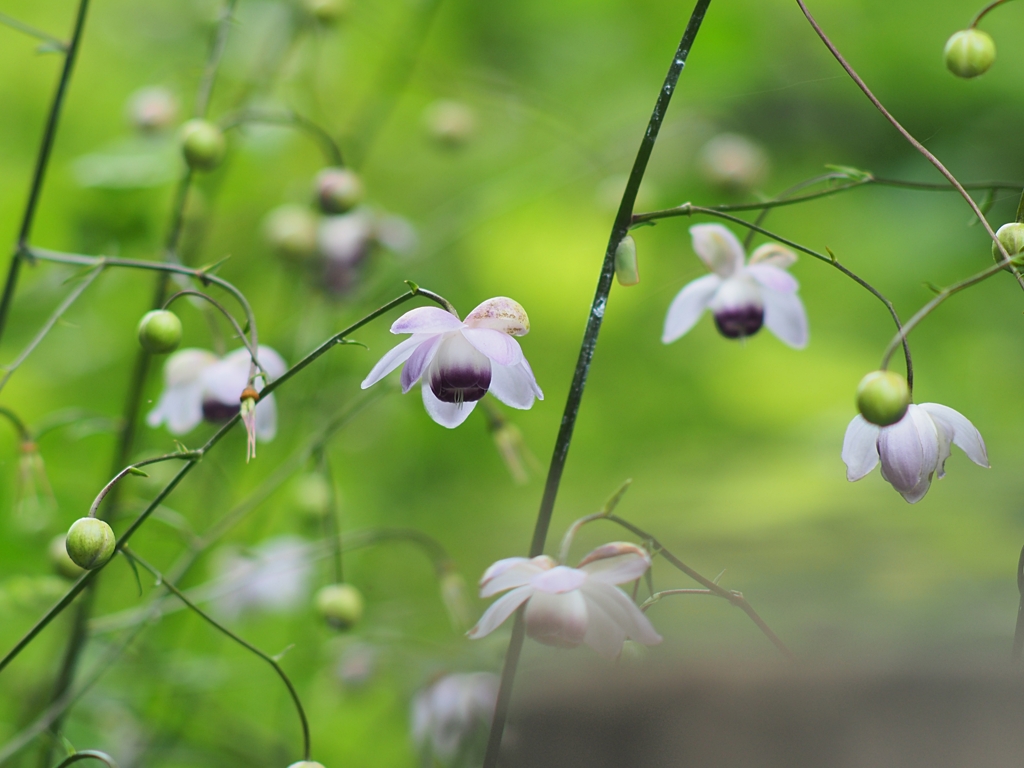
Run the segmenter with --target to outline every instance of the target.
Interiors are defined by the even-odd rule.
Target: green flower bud
[[[298,262],[306,260],[313,256],[317,249],[317,217],[305,207],[297,205],[283,205],[268,213],[264,227],[265,236],[276,252],[285,259]]]
[[[349,211],[361,202],[364,197],[364,188],[360,177],[354,172],[346,168],[326,168],[317,175],[315,183],[315,192],[318,203],[322,211],[327,214],[340,214]]]
[[[343,18],[348,14],[349,6],[347,0],[302,0],[302,4],[305,11],[318,22],[327,25],[332,24]]]
[[[179,346],[182,336],[182,323],[175,313],[167,310],[152,310],[144,315],[138,326],[138,336],[141,346],[150,353],[159,354],[171,352]]]
[[[52,566],[57,574],[71,580],[76,580],[87,571],[74,562],[70,557],[66,548],[66,534],[59,534],[52,539],[48,548],[48,555]]]
[[[1020,256],[1024,248],[1024,224],[1012,222],[1003,225],[997,231],[997,237],[1009,255],[1011,263],[1017,266],[1024,266],[1024,257]],[[993,241],[992,246],[993,259],[998,263],[1003,262],[1003,255]]]
[[[620,242],[615,253],[615,270],[617,279],[620,285],[627,286],[632,286],[639,283],[639,279],[636,245],[634,239],[627,234]]]
[[[66,550],[72,561],[86,571],[102,567],[114,554],[116,541],[113,531],[107,523],[96,518],[86,517],[78,520],[70,527],[66,540]]]
[[[362,596],[358,589],[349,584],[333,584],[321,588],[317,593],[315,599],[316,608],[323,618],[332,626],[340,630],[347,630],[359,622],[362,617],[364,605]]]
[[[303,517],[312,522],[319,522],[330,513],[331,490],[325,477],[321,473],[311,472],[296,479],[294,486],[294,504]]]
[[[181,139],[182,151],[187,163],[192,170],[210,171],[219,166],[225,156],[226,144],[222,131],[214,124],[201,119],[193,119],[184,124],[181,130]]]
[[[859,412],[869,422],[878,426],[889,426],[901,420],[906,413],[910,402],[910,391],[905,377],[895,372],[880,370],[866,374],[858,385],[856,399]]]
[[[987,71],[992,65],[995,59],[996,51],[994,42],[990,35],[978,29],[968,29],[956,32],[949,38],[944,49],[944,57],[947,68],[955,75],[962,78],[973,78]]]

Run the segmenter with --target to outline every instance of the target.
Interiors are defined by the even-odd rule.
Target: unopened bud
[[[224,157],[226,149],[226,142],[222,131],[214,124],[202,119],[193,119],[184,124],[181,130],[181,141],[182,151],[187,163],[192,170],[210,171],[219,166]]]
[[[316,608],[328,624],[340,630],[347,630],[359,622],[363,615],[364,605],[362,596],[358,589],[351,585],[342,583],[329,585],[322,588],[317,592],[315,599]]]
[[[76,580],[86,571],[72,560],[66,549],[66,534],[61,533],[52,539],[48,548],[48,555],[52,566],[57,574],[71,580]]]
[[[1024,224],[1012,222],[1000,227],[996,233],[999,241],[1009,256],[1011,263],[1017,266],[1024,266],[1024,257],[1020,257],[1024,249]],[[994,241],[992,247],[993,258],[999,264],[1005,259]]]
[[[910,391],[905,377],[892,371],[880,370],[866,374],[858,385],[856,399],[859,412],[867,421],[878,426],[888,426],[896,423],[904,417],[910,404]]]
[[[451,100],[439,100],[430,105],[424,113],[424,122],[429,135],[439,144],[446,147],[454,148],[461,147],[472,138],[476,128],[476,119],[473,110],[466,104]]]
[[[321,473],[311,472],[297,478],[294,487],[294,502],[298,512],[305,518],[312,522],[319,522],[330,513],[331,491],[326,478]]]
[[[306,12],[317,21],[323,24],[332,24],[343,18],[348,14],[349,6],[347,0],[303,0],[302,4]]]
[[[169,90],[160,86],[149,86],[136,91],[129,99],[127,110],[129,119],[134,127],[144,133],[153,133],[170,127],[174,122],[177,116],[178,108],[177,100]]]
[[[103,566],[114,555],[116,540],[113,531],[107,523],[96,518],[85,517],[76,521],[69,529],[66,540],[66,550],[72,561],[85,570],[92,570]]]
[[[305,207],[297,205],[283,205],[268,213],[264,226],[264,233],[270,244],[279,255],[290,261],[303,261],[311,257],[316,253],[318,224],[316,216]]]
[[[179,346],[182,336],[182,323],[175,313],[167,310],[154,310],[145,314],[138,325],[138,338],[142,347],[151,353],[158,354],[171,352]]]
[[[974,28],[955,32],[947,42],[944,49],[944,57],[947,68],[955,75],[962,78],[973,78],[987,71],[992,65],[995,59],[996,51],[994,42],[990,35],[980,30]]]
[[[614,256],[616,277],[620,285],[627,286],[632,286],[639,283],[639,277],[636,245],[634,239],[627,234],[619,243]]]
[[[362,201],[364,196],[364,188],[360,177],[354,172],[346,168],[326,168],[317,175],[315,182],[315,192],[318,203],[323,212],[329,214],[337,214],[344,213],[352,209]]]

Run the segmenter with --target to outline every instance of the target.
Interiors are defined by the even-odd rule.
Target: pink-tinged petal
[[[608,660],[614,660],[621,652],[623,644],[627,637],[626,633],[616,620],[606,611],[600,603],[591,599],[584,592],[584,598],[587,609],[587,626],[583,641],[601,656]]]
[[[928,412],[913,404],[908,407],[908,414],[912,418],[922,446],[922,455],[923,477],[930,477],[937,470],[939,463],[940,441],[940,433],[935,421],[930,417]]]
[[[586,572],[563,565],[559,565],[549,570],[542,571],[531,578],[530,585],[538,592],[553,594],[566,593],[580,588],[588,577]]]
[[[532,407],[535,396],[543,400],[543,394],[539,389],[533,376],[524,359],[519,365],[509,367],[498,365],[492,365],[489,392],[506,405],[519,409],[528,409]]]
[[[879,461],[878,449],[879,427],[868,422],[858,414],[849,424],[845,434],[842,450],[842,459],[847,467],[847,479],[852,482],[859,480],[872,471]]]
[[[704,276],[687,284],[674,299],[668,311],[664,325],[662,342],[666,344],[673,342],[689,331],[696,323],[707,308],[715,293],[722,284],[722,278],[713,274]]]
[[[914,487],[905,491],[899,491],[901,495],[908,503],[913,504],[921,500],[926,494],[930,487],[931,481],[931,475],[927,475]]]
[[[933,403],[924,403],[919,406],[939,425],[948,430],[953,443],[962,449],[972,461],[980,466],[988,468],[990,466],[984,441],[980,433],[968,419],[955,410],[944,405]]]
[[[480,583],[480,598],[487,598],[505,590],[529,584],[534,577],[543,572],[544,568],[530,560],[523,558],[509,558],[492,565],[485,574]]]
[[[749,265],[762,264],[771,265],[780,269],[785,269],[792,265],[797,261],[797,257],[795,253],[789,249],[777,243],[765,243],[754,250],[749,259]]]
[[[727,278],[735,274],[743,265],[745,252],[742,245],[735,235],[724,226],[717,224],[700,224],[690,227],[690,232],[694,251],[714,273],[723,278]]]
[[[534,558],[513,557],[501,559],[490,565],[481,578],[480,585],[482,587],[490,580],[500,575],[511,568],[523,563],[531,563],[536,566],[537,572],[553,568],[558,564],[550,557],[545,555],[541,555]]]
[[[662,639],[646,616],[621,589],[607,584],[589,582],[581,591],[589,605],[599,605],[606,614],[615,622],[628,638],[645,645],[652,645],[660,643]]]
[[[924,449],[922,445],[920,435],[909,409],[906,416],[894,425],[880,429],[878,441],[878,450],[884,478],[899,492],[907,492],[915,488],[928,473],[924,465]]]
[[[462,327],[462,322],[453,314],[438,307],[419,307],[404,314],[395,321],[391,327],[391,332],[395,334],[411,333],[416,334],[424,334],[445,333]]]
[[[431,418],[437,423],[447,428],[455,428],[465,421],[476,405],[477,401],[472,401],[460,403],[453,403],[443,402],[436,397],[431,390],[429,382],[424,382],[421,388],[424,405]]]
[[[265,442],[272,440],[276,436],[277,422],[277,414],[276,403],[273,393],[258,401],[255,410],[255,433],[258,440]]]
[[[415,352],[416,348],[431,337],[420,335],[415,335],[408,339],[404,340],[385,354],[376,364],[361,384],[361,389],[366,389],[379,381],[405,362]]]
[[[791,274],[771,264],[753,264],[745,269],[759,284],[768,289],[783,293],[792,293],[798,289],[799,283]]]
[[[644,574],[651,565],[650,555],[643,548],[624,542],[615,542],[598,547],[583,558],[577,567],[587,573],[590,579],[608,584],[619,584],[635,580]]]
[[[462,334],[476,349],[489,358],[495,363],[506,366],[517,365],[524,358],[518,342],[511,335],[487,328],[462,328]]]
[[[782,293],[765,288],[761,292],[764,305],[764,324],[778,338],[789,346],[799,350],[807,346],[809,337],[807,316],[803,305],[796,293]]]
[[[438,335],[431,335],[417,347],[407,361],[402,371],[400,378],[403,394],[408,392],[420,378],[423,372],[431,362],[444,336]]]
[[[588,618],[587,608],[583,596],[578,590],[559,594],[534,592],[526,607],[525,614],[526,635],[541,643],[558,647],[569,648],[577,647],[583,640],[586,633]]]
[[[517,302],[506,297],[496,297],[485,301],[472,310],[466,318],[465,323],[468,327],[492,329],[513,336],[519,336],[526,335],[530,329],[530,323],[524,308]]]
[[[467,634],[468,638],[475,639],[483,637],[491,633],[518,609],[520,605],[530,599],[533,591],[529,586],[523,586],[509,592],[497,600],[487,609],[478,622]]]

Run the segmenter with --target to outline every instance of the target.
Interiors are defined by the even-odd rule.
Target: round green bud
[[[910,392],[906,378],[895,372],[880,370],[866,374],[858,385],[856,399],[859,412],[869,422],[878,426],[889,426],[901,420],[906,413],[910,403]]]
[[[265,221],[264,234],[275,251],[286,260],[300,262],[309,259],[316,253],[318,242],[318,224],[316,216],[307,208],[297,205],[283,205],[270,212]]]
[[[354,172],[346,168],[326,168],[317,175],[315,182],[315,193],[317,201],[322,211],[327,214],[340,214],[349,211],[361,202],[364,197],[364,188],[360,177]]]
[[[297,478],[294,485],[294,502],[298,511],[303,517],[312,522],[322,521],[330,512],[331,496],[331,490],[325,477],[321,473],[311,472]]]
[[[996,51],[994,42],[990,35],[978,29],[969,29],[956,32],[950,37],[945,46],[944,53],[945,62],[948,69],[955,75],[962,78],[973,78],[987,71],[992,65],[995,59]]]
[[[52,566],[57,574],[71,580],[76,580],[87,571],[74,562],[70,557],[66,548],[66,534],[61,533],[52,539],[48,547],[48,555]]]
[[[222,131],[214,124],[202,119],[193,119],[184,124],[181,130],[181,141],[182,151],[187,163],[192,170],[210,171],[219,166],[224,157],[226,149],[226,142]]]
[[[182,323],[175,313],[167,310],[152,310],[143,316],[138,326],[138,336],[141,346],[149,352],[155,354],[161,354],[171,352],[179,346],[182,336]]]
[[[639,276],[636,246],[634,239],[627,234],[620,242],[615,253],[615,271],[618,282],[623,286],[632,286],[638,284],[640,280]]]
[[[332,24],[343,18],[347,15],[349,9],[347,0],[302,0],[302,4],[305,11],[318,22],[327,25]]]
[[[85,570],[92,570],[100,567],[110,560],[115,551],[116,539],[111,527],[105,522],[96,518],[86,517],[78,520],[70,527],[66,540],[66,551],[73,562]]]
[[[348,630],[362,619],[364,605],[362,596],[358,589],[349,584],[333,584],[321,588],[317,593],[315,599],[316,608],[329,625],[341,630]]]
[[[1024,259],[1021,255],[1024,250],[1024,224],[1012,222],[1003,225],[997,231],[997,238],[1009,255],[1011,263],[1017,266],[1024,265]],[[998,263],[1003,262],[1003,255],[993,241],[992,246],[993,259]]]

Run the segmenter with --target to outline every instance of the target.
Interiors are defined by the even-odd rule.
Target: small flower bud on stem
[[[211,171],[220,165],[224,157],[226,149],[226,143],[222,130],[215,125],[205,120],[193,119],[184,124],[181,130],[181,140],[182,152],[189,167],[194,170],[205,171]]]
[[[901,420],[906,413],[910,403],[910,393],[906,378],[892,371],[881,370],[868,373],[858,385],[856,398],[858,410],[867,421],[878,426],[889,426]]]
[[[331,584],[320,589],[315,598],[316,609],[328,624],[340,630],[348,630],[361,620],[364,609],[364,602],[361,594],[358,589],[349,584]]]
[[[147,351],[154,354],[160,354],[172,352],[179,346],[182,336],[182,323],[175,313],[167,310],[152,310],[144,315],[140,321],[137,332],[140,344]]]
[[[978,29],[972,28],[955,32],[947,41],[944,51],[945,62],[948,69],[955,75],[962,78],[972,78],[984,73],[992,66],[996,56],[996,50],[994,42],[990,35]]]
[[[116,539],[111,527],[104,521],[91,517],[84,517],[76,521],[69,529],[66,540],[66,551],[72,561],[85,570],[93,570],[106,564],[114,554]]]

